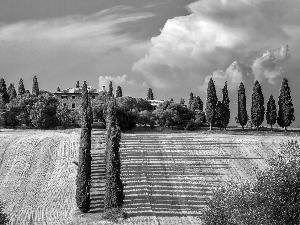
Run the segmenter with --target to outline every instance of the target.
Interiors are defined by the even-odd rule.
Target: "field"
[[[121,151],[122,167],[122,178],[125,185],[125,200],[124,209],[128,216],[123,224],[184,224],[201,224],[200,217],[202,209],[213,188],[231,179],[238,180],[255,180],[255,169],[263,170],[267,165],[267,159],[275,155],[281,143],[291,139],[293,137],[276,134],[254,135],[235,135],[223,133],[191,133],[166,134],[160,133],[126,133],[122,135]],[[76,216],[75,191],[76,165],[72,162],[78,160],[79,135],[78,129],[70,132],[42,131],[0,131],[0,196],[7,204],[6,210],[10,217],[11,224],[84,224],[74,220]],[[93,131],[92,168],[92,198],[90,215],[94,219],[80,218],[88,224],[104,224],[95,220],[102,209],[102,204],[104,185],[104,167],[102,159],[104,148],[104,131]]]

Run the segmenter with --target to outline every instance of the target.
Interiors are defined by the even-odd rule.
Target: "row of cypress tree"
[[[105,210],[111,210],[112,208],[119,209],[122,207],[124,198],[122,181],[120,177],[121,171],[121,164],[119,151],[121,136],[121,131],[119,126],[117,126],[117,120],[115,106],[115,100],[112,91],[112,85],[110,85],[108,95],[108,105],[106,115],[106,125],[107,129],[105,154],[106,174],[105,191],[104,206]],[[79,155],[78,170],[76,182],[77,187],[76,190],[76,199],[77,206],[84,214],[90,210],[90,199],[91,177],[91,131],[92,127],[91,127],[93,119],[92,116],[92,110],[87,88],[86,82],[84,82],[82,90],[82,120],[80,142]]]
[[[294,109],[292,101],[290,88],[288,84],[288,80],[285,78],[283,78],[278,99],[278,111],[277,113],[276,103],[272,94],[267,103],[267,109],[265,109],[264,102],[264,97],[262,91],[261,86],[258,81],[255,81],[253,89],[252,97],[251,114],[251,123],[258,129],[264,120],[264,115],[266,115],[267,124],[271,125],[271,129],[273,129],[273,125],[277,122],[279,126],[285,128],[285,132],[288,126],[295,120],[294,113]],[[239,87],[238,94],[238,111],[237,122],[244,128],[248,121],[248,117],[246,107],[246,101],[245,88],[242,82]]]
[[[230,117],[230,110],[229,106],[230,100],[228,94],[227,82],[225,82],[225,84],[222,90],[222,101],[218,101],[217,94],[216,96],[216,91],[213,79],[211,78],[208,84],[207,92],[206,107],[205,111],[206,113],[206,119],[207,121],[210,125],[210,130],[212,129],[212,125],[215,124],[220,127],[224,127],[226,129],[229,123]]]
[[[288,80],[284,77],[281,85],[280,94],[278,98],[278,112],[277,114],[276,104],[272,94],[269,98],[267,105],[267,109],[265,109],[264,102],[264,98],[261,86],[258,81],[255,81],[253,89],[252,97],[251,114],[251,124],[255,126],[257,130],[264,120],[264,116],[266,115],[267,124],[271,125],[271,129],[273,129],[273,125],[277,122],[280,127],[287,129],[295,119],[294,114],[294,109],[290,93],[290,88],[288,84]],[[206,118],[208,123],[210,123],[210,130],[214,124],[220,127],[225,127],[225,130],[229,122],[230,118],[230,112],[229,105],[230,101],[228,96],[227,81],[222,91],[223,97],[222,101],[218,101],[215,87],[213,79],[211,78],[208,84],[207,92],[206,113]],[[243,129],[249,120],[246,107],[246,97],[244,84],[241,81],[238,91],[238,111],[236,119],[237,123],[241,125]]]

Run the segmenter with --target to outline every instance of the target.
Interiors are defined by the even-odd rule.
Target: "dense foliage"
[[[292,121],[296,120],[295,119],[294,114],[294,109],[290,93],[290,88],[288,84],[288,80],[285,78],[284,77],[281,85],[280,94],[278,98],[278,107],[279,105],[278,113],[277,122],[280,127],[284,127],[286,131],[286,129],[287,127],[291,125]]]
[[[16,97],[17,95],[17,93],[15,89],[14,84],[10,83],[10,85],[7,90],[7,92],[9,96],[9,101],[10,101]]]
[[[271,95],[267,103],[266,117],[267,123],[267,124],[271,125],[271,130],[273,130],[273,126],[276,122],[277,116],[276,104],[274,99],[272,95]]]
[[[119,150],[121,137],[121,131],[117,124],[117,119],[115,107],[115,101],[111,100],[108,104],[107,110],[106,125],[107,123],[106,148],[105,152],[106,172],[105,194],[104,201],[104,207],[106,211],[112,208],[121,208],[123,204],[124,197],[123,190],[123,185],[122,181],[120,177],[121,170],[121,166]]]
[[[5,206],[1,200],[0,201],[0,224],[8,224],[9,222],[8,215],[4,212],[4,208]]]
[[[248,118],[246,106],[246,100],[245,89],[243,84],[241,81],[238,91],[238,108],[237,117],[237,121],[242,127],[243,130],[245,128],[243,127],[247,124]]]
[[[208,202],[208,206],[204,212],[203,219],[204,224],[225,225],[238,225],[242,224],[249,225],[255,224],[274,225],[280,225],[284,224],[289,225],[300,224],[300,172],[300,147],[298,143],[291,141],[283,146],[277,157],[270,161],[270,166],[266,171],[257,173],[257,181],[253,183],[239,183],[233,182],[221,187],[214,192],[211,199]]]
[[[210,125],[210,130],[212,129],[212,125],[214,122],[215,118],[215,114],[216,106],[218,101],[216,93],[216,91],[213,79],[211,77],[210,80],[208,84],[207,92],[206,107],[206,119],[207,121]]]
[[[76,181],[76,203],[79,210],[85,213],[89,211],[90,207],[90,199],[91,177],[91,128],[92,120],[91,115],[92,109],[91,111],[91,106],[88,94],[87,85],[85,81],[83,85],[82,100],[82,115],[81,134],[80,139],[79,156],[78,169]]]
[[[257,129],[258,131],[259,126],[263,123],[264,119],[265,110],[264,103],[264,99],[261,87],[258,81],[256,80],[254,84],[252,96],[251,115],[251,120],[253,124]]]

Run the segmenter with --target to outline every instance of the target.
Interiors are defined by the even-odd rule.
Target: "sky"
[[[300,126],[300,93],[299,89],[300,85],[300,0],[200,0],[196,1],[178,0],[53,0],[0,0],[0,77],[4,78],[7,84],[13,83],[17,86],[19,79],[23,78],[26,89],[31,89],[33,75],[37,76],[40,89],[54,91],[59,87],[63,89],[75,86],[77,79],[81,84],[84,80],[93,87],[107,85],[112,80],[115,91],[117,86],[121,86],[124,95],[146,98],[148,88],[152,88],[155,99],[173,99],[178,102],[183,97],[187,102],[190,92],[200,96],[205,103],[208,80],[212,77],[215,82],[219,99],[221,99],[221,90],[227,80],[228,84],[232,118],[236,113],[237,92],[240,82],[244,83],[246,89],[248,112],[250,114],[251,98],[254,80],[258,80],[261,84],[266,104],[271,94],[277,102],[282,78],[288,78],[295,110],[296,121],[292,124],[295,128]]]

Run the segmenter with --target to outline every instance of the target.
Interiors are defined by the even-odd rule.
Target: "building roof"
[[[54,92],[54,94],[67,94],[80,93],[81,95],[82,91],[82,86],[78,87],[80,88],[69,88],[62,90]],[[103,92],[102,91],[97,89],[90,86],[87,87],[89,93],[93,93],[98,94],[99,92]]]

